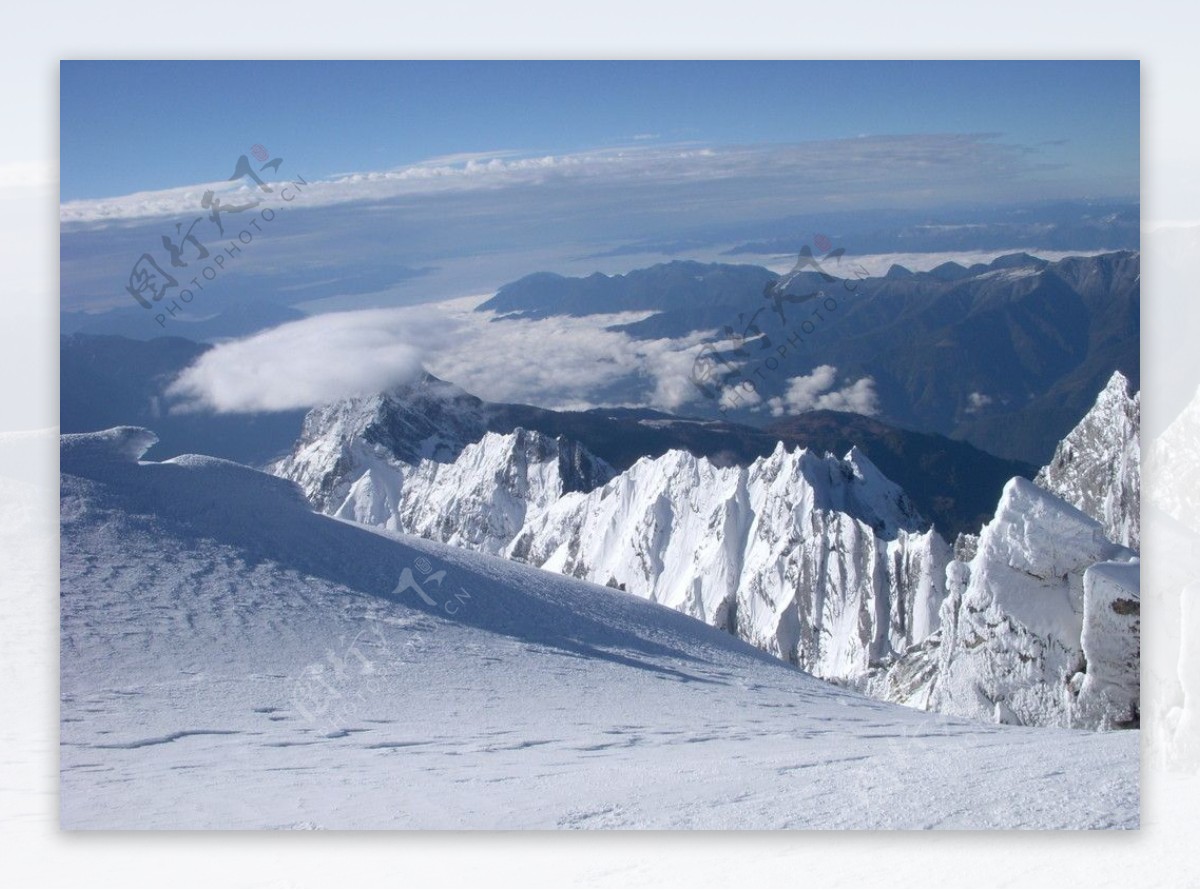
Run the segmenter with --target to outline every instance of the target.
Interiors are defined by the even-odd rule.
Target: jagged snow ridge
[[[1129,381],[1118,370],[1112,376],[1093,407],[1067,436],[1060,442],[1050,463],[1041,469],[1035,480],[1038,485],[1054,493],[1101,523],[1110,539],[1134,549],[1140,549],[1140,491],[1141,487],[1140,430],[1140,393],[1129,395]]]
[[[613,477],[613,469],[574,442],[520,429],[504,435],[487,432],[486,407],[476,398],[449,383],[425,374],[417,381],[377,395],[348,399],[310,411],[294,451],[269,469],[273,473],[297,483],[311,503],[327,514],[489,553],[499,553],[524,524],[528,514],[539,512],[567,492],[591,489]]]
[[[509,556],[531,564],[628,590],[719,627],[819,675],[834,678],[851,678],[934,631],[944,590],[941,580],[950,554],[946,543],[924,524],[907,498],[856,448],[842,459],[798,449],[789,453],[781,444],[774,453],[747,466],[722,468],[680,450],[641,461],[599,490],[568,496],[529,523],[507,550]]]
[[[842,459],[782,448],[746,468],[720,468],[680,450],[642,461],[601,490],[613,470],[577,444],[521,430],[505,435],[482,432],[483,419],[466,403],[466,420],[455,418],[467,395],[436,380],[419,389],[345,402],[310,413],[295,453],[275,467],[275,472],[299,483],[312,502],[331,515],[489,553],[502,553],[531,564],[624,589],[690,614],[823,676],[849,678],[936,630],[948,547],[925,525],[906,495],[855,448]]]
[[[573,490],[593,488],[612,476],[612,469],[577,444],[519,428],[511,434],[486,433],[478,443],[466,445],[452,463],[423,459],[412,467],[357,442],[355,446],[360,475],[349,487],[342,502],[329,511],[335,516],[493,554],[500,553],[525,524],[527,516],[536,515]]]
[[[427,374],[418,380],[385,393],[347,399],[311,410],[306,416],[298,444],[288,456],[269,468],[270,472],[296,482],[313,504],[326,513],[338,509],[350,486],[366,468],[384,460],[399,466],[413,466],[422,460],[453,461],[467,444],[478,441],[486,431],[486,416],[481,402],[461,389]]]

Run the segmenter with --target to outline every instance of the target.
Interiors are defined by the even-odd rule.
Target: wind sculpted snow
[[[62,438],[61,810],[66,828],[730,828],[1137,827],[1138,733],[1097,734],[978,725],[877,702],[826,684],[690,617],[617,590],[313,513],[292,484],[225,461],[189,455],[161,463],[137,461],[153,434],[127,429]]]
[[[1136,550],[1140,548],[1141,473],[1140,426],[1140,393],[1129,394],[1129,381],[1119,371],[1114,373],[1094,405],[1079,423],[1059,444],[1050,463],[1041,469],[1034,481],[1103,524],[1106,534],[1111,540]]]

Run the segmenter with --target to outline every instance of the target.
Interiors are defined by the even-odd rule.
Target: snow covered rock
[[[367,469],[382,465],[413,466],[422,460],[453,461],[467,444],[479,441],[486,431],[486,420],[482,402],[457,387],[426,374],[421,379],[380,394],[351,398],[312,410],[306,417],[298,443],[289,455],[268,469],[273,473],[297,482],[311,503],[324,512],[335,512],[347,495],[348,489]]]
[[[349,399],[309,413],[300,441],[292,453],[270,469],[276,474],[297,483],[314,506],[330,515],[492,554],[502,552],[531,515],[544,510],[567,492],[591,490],[613,476],[612,468],[576,443],[519,428],[508,434],[488,433],[479,401],[450,385],[428,376],[418,383],[368,398]]]
[[[1090,568],[1113,560],[1128,564],[1135,554],[1107,539],[1100,524],[1060,499],[1024,479],[1014,478],[1006,487],[994,518],[981,532],[976,555],[969,564],[954,561],[947,570],[947,596],[942,609],[937,675],[927,702],[930,709],[981,719],[995,719],[999,703],[1006,721],[1032,725],[1099,725],[1105,721],[1100,704],[1137,688],[1137,661],[1129,656],[1137,647],[1137,622],[1112,610],[1117,601],[1136,601],[1137,565],[1097,567],[1090,582],[1084,580]],[[1089,649],[1097,660],[1097,672],[1087,683]],[[1081,706],[1073,700],[1087,688]]]
[[[60,441],[60,464],[64,472],[84,470],[89,467],[102,467],[106,465],[137,462],[158,440],[157,434],[141,427],[123,426],[95,433],[62,435]]]
[[[1050,463],[1041,469],[1035,480],[1038,485],[1055,494],[1101,523],[1110,539],[1135,550],[1140,548],[1140,494],[1141,490],[1140,427],[1140,393],[1129,395],[1129,381],[1119,371],[1114,373],[1093,407],[1073,430],[1060,442]]]
[[[949,546],[925,525],[905,495],[856,448],[841,459],[780,447],[747,467],[719,467],[680,450],[640,462],[595,492],[568,496],[530,521],[506,551],[510,557],[541,567],[620,588],[687,613],[824,677],[851,678],[936,630]]]
[[[329,504],[331,515],[493,554],[501,552],[525,524],[526,517],[540,513],[569,491],[589,490],[612,476],[611,468],[575,443],[518,428],[511,434],[486,433],[478,443],[466,445],[452,463],[423,458],[415,465],[400,464],[388,455],[362,448],[358,453],[360,474],[349,486],[339,504]]]
[[[1140,564],[1136,562],[1099,562],[1086,570],[1084,576],[1084,619],[1081,637],[1081,646],[1085,661],[1085,672],[1081,674],[1077,698],[1073,705],[1070,721],[1072,725],[1107,729],[1135,725],[1140,721]]]

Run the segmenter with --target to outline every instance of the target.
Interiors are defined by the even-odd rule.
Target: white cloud
[[[965,413],[976,413],[994,401],[992,397],[979,392],[971,392],[968,397],[968,406]]]
[[[665,200],[661,193],[647,194],[647,186],[660,185],[672,189],[669,199],[684,205],[696,202],[727,209],[732,202],[747,202],[747,182],[758,183],[753,200],[760,203],[763,192],[771,194],[774,206],[801,201],[813,206],[822,203],[844,209],[856,203],[873,206],[882,200],[927,204],[957,196],[995,196],[998,187],[1011,197],[1021,188],[1030,196],[1044,194],[1045,187],[1019,146],[1005,146],[981,134],[886,136],[777,145],[707,147],[694,144],[654,144],[644,139],[634,145],[564,154],[522,157],[509,152],[467,153],[437,158],[391,170],[351,173],[320,180],[312,178],[304,188],[304,206],[313,207],[356,202],[386,202],[437,195],[492,192],[519,187],[532,190],[535,196],[546,186],[567,183],[592,200],[596,189],[604,193],[618,191],[617,202],[641,201],[651,207]],[[108,198],[70,201],[59,206],[61,223],[100,223],[192,213],[207,188],[229,197],[256,193],[240,182],[216,182]],[[279,173],[281,181],[304,173],[302,159],[287,158]],[[691,187],[688,196],[673,190],[682,184]]]
[[[412,378],[421,370],[421,358],[415,333],[405,328],[396,313],[379,310],[325,315],[290,323],[242,340],[217,345],[183,373],[168,389],[168,394],[179,400],[175,410],[211,410],[221,413],[276,411],[310,407],[348,396],[376,392]]]
[[[698,332],[682,338],[639,341],[622,332],[604,330],[607,326],[639,320],[649,313],[623,313],[582,318],[556,317],[538,320],[495,320],[494,314],[471,311],[480,297],[424,306],[319,315],[215,347],[181,375],[168,392],[180,402],[175,410],[212,410],[220,412],[252,412],[311,407],[352,395],[376,392],[411,378],[422,367],[488,401],[531,403],[550,408],[581,409],[604,403],[606,388],[626,394],[631,381],[644,389],[642,404],[671,411],[702,398],[688,378],[704,333]]]
[[[734,384],[722,389],[719,399],[719,407],[726,409],[742,409],[747,408],[753,411],[757,411],[763,400],[757,390]]]
[[[783,396],[770,399],[767,404],[773,416],[781,416],[815,410],[831,410],[856,413],[870,416],[879,413],[878,399],[873,378],[866,376],[837,388],[838,381],[837,368],[830,365],[819,365],[809,374],[791,378],[788,383],[788,388]]]

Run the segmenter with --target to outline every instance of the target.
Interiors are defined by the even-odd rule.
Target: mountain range
[[[966,714],[1059,725],[1120,725],[1136,719],[1125,703],[1088,704],[1099,681],[1089,673],[1083,628],[1101,622],[1091,638],[1124,639],[1105,689],[1136,687],[1137,620],[1111,631],[1103,610],[1116,601],[1138,602],[1136,575],[1124,568],[1136,554],[1105,537],[1113,529],[1136,542],[1138,502],[1125,494],[1138,487],[1137,401],[1118,372],[1039,478],[1044,489],[1019,476],[1005,484],[993,517],[978,537],[961,533],[953,544],[932,528],[909,497],[855,446],[842,457],[778,442],[773,452],[744,466],[718,464],[680,449],[642,458],[622,471],[570,440],[520,428],[506,434],[487,430],[488,405],[431,376],[400,391],[346,401],[310,412],[297,447],[272,470],[298,484],[310,502],[330,515],[494,554],[621,589],[687,613],[822,677],[860,684],[877,695]],[[975,663],[985,653],[1028,664],[1030,646],[1062,653],[1031,674],[1011,671],[1017,689],[997,689],[967,704],[949,694],[954,678],[996,671],[994,662]],[[986,632],[961,633],[941,643],[959,621],[992,609]],[[1057,679],[1073,682],[1085,705],[1053,691]],[[1042,689],[1036,706],[1017,703],[1030,688]],[[987,649],[953,658],[961,638],[968,651],[987,641]],[[1081,467],[1117,467],[1118,475],[1077,470]],[[1042,579],[1025,590],[1021,578]]]
[[[1139,388],[1140,255],[1130,250],[1050,262],[1021,252],[967,267],[949,261],[925,273],[894,267],[881,278],[857,275],[851,257],[833,252],[831,258],[803,257],[795,272],[778,277],[759,267],[675,261],[620,275],[571,278],[537,273],[505,286],[477,309],[511,319],[643,310],[649,317],[616,328],[637,339],[684,337],[696,331],[714,331],[710,340],[727,363],[714,387],[728,389],[752,380],[757,398],[730,405],[713,401],[696,409],[699,415],[753,421],[774,398],[786,402],[790,381],[830,367],[841,381],[870,380],[881,422],[962,439],[992,454],[1043,464],[1116,369]],[[630,389],[630,402],[641,395]]]
[[[1135,828],[1138,823],[1138,735],[985,725],[891,705],[824,683],[715,629],[636,596],[457,548],[335,520],[313,512],[292,484],[225,460],[191,455],[160,462],[144,459],[154,433],[130,427],[61,437],[61,819],[65,829],[648,828]]]

